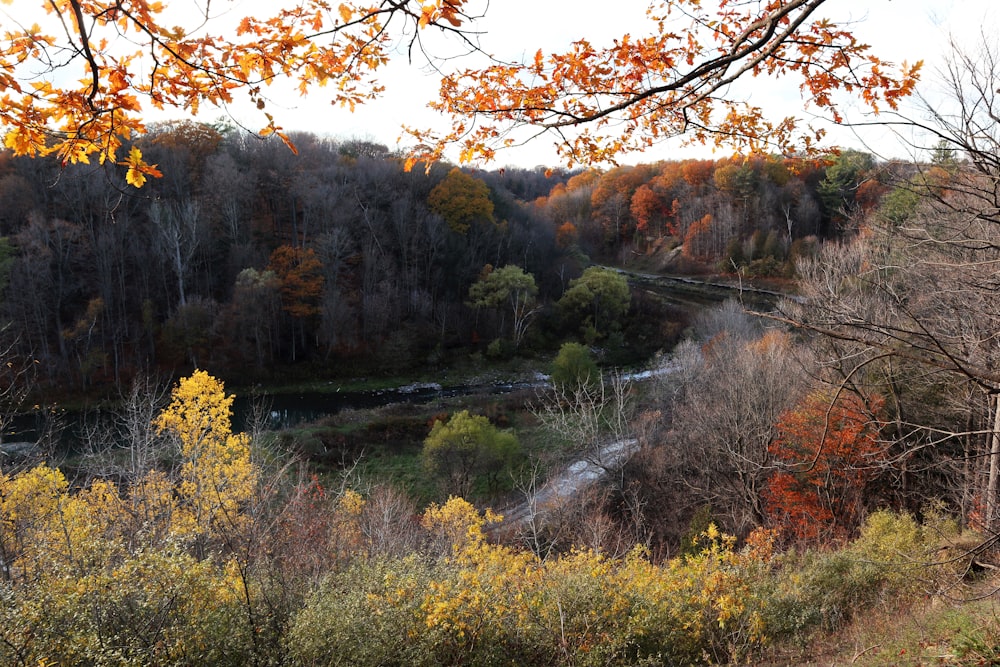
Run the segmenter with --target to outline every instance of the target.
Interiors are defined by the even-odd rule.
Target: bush
[[[485,416],[471,415],[466,409],[453,415],[447,423],[436,421],[425,441],[422,455],[426,467],[441,483],[445,493],[468,497],[477,481],[483,481],[495,491],[500,473],[509,468],[520,453],[520,445],[514,433],[498,430]]]
[[[588,348],[584,345],[573,342],[567,342],[562,345],[553,363],[551,376],[554,387],[565,393],[571,393],[582,387],[590,386],[597,383],[600,378],[600,372]]]
[[[767,615],[768,631],[774,636],[792,636],[811,629],[836,631],[862,611],[878,606],[892,609],[915,599],[932,587],[934,578],[941,575],[940,567],[927,566],[927,551],[936,545],[929,542],[927,532],[910,514],[879,510],[868,517],[857,540],[841,550],[829,552],[810,551],[799,555],[792,553],[785,557],[784,570],[796,574],[777,578],[774,598]]]
[[[392,664],[433,665],[437,634],[423,622],[422,604],[425,592],[439,575],[435,567],[415,557],[402,559],[367,561],[356,561],[346,570],[327,579],[292,621],[286,642],[288,652],[296,664],[318,667],[341,665],[359,666]]]
[[[486,350],[486,355],[488,358],[502,360],[513,358],[516,352],[516,345],[511,341],[504,338],[497,338],[490,342]]]

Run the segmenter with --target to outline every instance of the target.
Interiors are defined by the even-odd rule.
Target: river
[[[368,409],[396,403],[424,403],[456,396],[501,394],[519,390],[545,387],[549,378],[539,372],[532,380],[500,381],[487,383],[444,386],[437,383],[417,383],[395,388],[366,391],[341,391],[332,387],[327,391],[262,394],[238,394],[234,403],[233,427],[237,431],[243,431],[262,406],[267,415],[266,428],[278,430],[316,421],[346,409]],[[678,303],[696,304],[702,307],[723,301],[737,294],[756,303],[767,302],[772,303],[784,294],[692,279],[620,271],[626,276],[634,289],[652,289]],[[37,441],[54,428],[59,432],[59,441],[69,450],[76,449],[82,441],[85,424],[95,422],[94,412],[51,411],[19,415],[3,435],[1,447],[23,447]],[[643,380],[648,372],[629,375],[628,380]]]

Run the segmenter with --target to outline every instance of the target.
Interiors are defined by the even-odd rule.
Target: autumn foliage
[[[173,108],[196,113],[203,104],[223,108],[245,94],[262,114],[261,136],[276,135],[295,148],[269,110],[266,87],[279,79],[291,80],[302,94],[330,84],[335,102],[350,109],[382,92],[373,74],[387,62],[398,33],[435,26],[455,32],[465,19],[462,0],[399,3],[390,8],[345,2],[333,7],[319,0],[269,5],[270,15],[246,15],[226,35],[214,32],[217,19],[209,2],[184,16],[170,10],[167,3],[133,0],[111,3],[93,0],[39,3],[55,25],[65,28],[48,33],[39,24],[8,25],[0,41],[0,122],[5,131],[4,144],[18,155],[56,155],[65,163],[89,163],[92,157],[101,164],[118,164],[127,168],[126,181],[138,188],[159,170],[146,162],[139,147],[128,145],[147,130],[142,116],[148,108]]]
[[[825,540],[850,536],[858,526],[863,515],[866,484],[875,478],[885,455],[879,441],[879,416],[884,401],[878,396],[861,397],[852,393],[842,392],[834,396],[824,392],[809,394],[799,405],[782,416],[778,425],[780,435],[770,446],[770,453],[782,469],[770,478],[765,494],[768,513],[772,522],[793,537],[802,540]]]
[[[3,599],[0,660],[6,664],[166,664],[181,662],[216,664],[219,652],[231,653],[234,660],[251,660],[254,629],[236,620],[246,596],[245,561],[232,549],[251,529],[249,506],[258,489],[258,469],[251,460],[248,437],[230,432],[231,396],[225,396],[221,382],[199,371],[176,386],[170,403],[153,426],[176,447],[177,469],[150,468],[122,487],[102,478],[73,488],[60,470],[43,464],[13,475],[0,474],[0,558]]]
[[[954,529],[941,521],[926,531],[909,516],[877,511],[861,526],[858,539],[842,550],[802,558],[776,551],[777,532],[755,529],[740,546],[711,523],[697,533],[685,555],[657,560],[641,545],[618,557],[583,547],[545,555],[493,540],[502,516],[454,497],[418,512],[385,490],[327,486],[317,477],[289,476],[259,463],[248,436],[231,432],[231,400],[218,380],[200,371],[176,384],[169,403],[150,426],[173,447],[166,459],[120,485],[101,478],[72,485],[58,469],[42,464],[0,478],[0,662],[13,665],[94,664],[122,667],[175,664],[228,665],[540,664],[561,665],[745,663],[762,659],[770,642],[822,626],[834,628],[881,597],[911,595],[949,566],[930,567],[915,558]],[[834,517],[852,502],[845,485],[860,478],[838,472],[859,467],[873,430],[863,416],[879,402],[848,398],[833,403],[825,454],[812,469],[845,499],[827,507]],[[785,417],[778,453],[791,466],[792,451],[815,440],[824,396],[815,395]],[[790,502],[809,502],[805,493],[786,492]]]
[[[313,249],[287,245],[281,245],[271,255],[268,267],[279,278],[282,304],[282,309],[294,317],[303,318],[314,316],[319,313],[319,304],[325,279],[320,271],[321,264]]]
[[[124,167],[128,184],[140,187],[159,171],[133,142],[147,131],[143,116],[148,109],[173,108],[196,114],[205,105],[224,109],[244,95],[261,113],[261,136],[275,135],[296,149],[269,107],[268,86],[280,79],[292,83],[301,95],[328,87],[332,102],[353,109],[384,91],[376,76],[395,52],[426,48],[419,34],[433,27],[471,43],[482,19],[461,0],[405,1],[389,3],[342,2],[334,6],[320,0],[269,5],[269,13],[232,18],[228,33],[218,31],[210,2],[184,17],[160,2],[73,0],[39,3],[55,30],[28,23],[9,25],[0,42],[0,125],[4,130],[4,145],[19,155],[56,155],[63,163],[97,163]],[[846,28],[812,16],[827,0],[775,0],[750,7],[740,0],[704,4],[697,0],[654,0],[632,34],[623,35],[609,46],[594,45],[582,35],[564,54],[538,51],[522,62],[487,61],[487,66],[443,73],[436,107],[453,119],[444,132],[408,128],[418,145],[407,164],[440,158],[448,147],[457,146],[460,161],[494,157],[496,149],[517,144],[521,127],[551,133],[567,162],[610,162],[623,152],[643,149],[666,137],[685,134],[700,142],[740,142],[752,150],[811,148],[822,131],[798,128],[795,118],[770,119],[755,105],[724,97],[731,82],[742,76],[796,77],[807,103],[841,121],[833,93],[843,90],[854,94],[871,110],[891,109],[914,88],[921,64],[896,68],[876,56]]]
[[[825,0],[777,0],[749,5],[741,0],[702,3],[698,0],[654,0],[637,29],[604,47],[581,37],[563,54],[538,51],[524,62],[497,63],[482,69],[471,69],[443,78],[435,108],[454,116],[451,132],[440,134],[415,130],[415,137],[432,145],[429,155],[439,155],[445,144],[456,141],[462,148],[461,158],[492,157],[496,149],[517,143],[519,127],[550,132],[560,153],[570,162],[592,163],[612,160],[622,152],[642,150],[669,136],[686,135],[697,141],[721,144],[734,141],[753,151],[789,153],[800,147],[813,148],[822,131],[799,127],[796,118],[769,119],[759,106],[725,97],[727,86],[741,76],[791,77],[800,80],[804,101],[839,121],[843,118],[834,100],[836,91],[852,92],[871,110],[895,109],[899,99],[913,91],[921,63],[894,68],[876,56],[848,30],[814,14]]]

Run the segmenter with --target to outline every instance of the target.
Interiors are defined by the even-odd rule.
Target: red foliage
[[[790,536],[802,540],[828,540],[848,536],[860,524],[864,487],[875,475],[884,455],[878,441],[879,425],[878,417],[884,402],[880,397],[861,398],[855,394],[842,393],[834,397],[820,391],[810,395],[795,408],[782,416],[778,425],[780,435],[769,448],[771,455],[784,469],[772,476],[764,493],[767,511],[772,522]]]
[[[711,214],[707,214],[690,226],[684,238],[684,256],[701,261],[706,261],[712,259],[712,240],[713,232],[712,227],[713,219]]]
[[[887,187],[881,184],[877,180],[869,179],[863,182],[859,185],[855,194],[855,200],[864,212],[869,212],[875,209],[881,201],[883,195],[888,191]]]
[[[684,180],[691,186],[697,188],[701,187],[708,183],[712,177],[715,170],[715,162],[712,160],[688,160],[683,163],[682,170]]]
[[[665,202],[648,184],[643,184],[637,188],[632,197],[630,210],[637,223],[637,231],[646,231],[665,215],[667,208]]]

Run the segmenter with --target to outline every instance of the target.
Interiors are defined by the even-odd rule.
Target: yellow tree
[[[157,428],[175,439],[181,456],[180,481],[176,489],[182,505],[176,516],[175,532],[201,540],[238,531],[247,518],[242,511],[254,494],[259,473],[251,459],[250,444],[247,434],[232,434],[231,421],[233,396],[225,394],[223,384],[206,372],[197,370],[189,378],[182,378],[173,391],[171,402],[156,420]]]
[[[488,186],[481,180],[464,172],[456,167],[428,194],[428,206],[445,220],[451,230],[460,234],[466,234],[473,223],[484,222],[493,222],[494,205],[491,199]]]
[[[45,28],[28,20],[5,21],[0,40],[0,117],[5,145],[19,155],[56,154],[63,162],[98,162],[123,165],[128,182],[138,187],[158,172],[130,142],[146,130],[142,117],[149,108],[196,112],[204,104],[223,108],[244,95],[263,113],[261,134],[287,138],[268,109],[267,86],[280,79],[294,82],[302,94],[329,85],[332,101],[351,109],[383,91],[375,75],[395,52],[422,50],[428,28],[451,33],[481,56],[474,36],[485,28],[469,0],[276,1],[268,4],[270,15],[215,14],[210,0],[196,0],[193,11],[146,0],[38,0],[18,0],[18,12],[48,13]],[[816,15],[827,0],[715,0],[651,0],[644,19],[636,19],[636,29],[601,48],[582,36],[564,53],[536,52],[519,63],[490,59],[485,67],[444,74],[436,107],[452,117],[451,129],[438,133],[410,130],[421,146],[413,158],[437,159],[449,145],[459,145],[462,161],[492,157],[496,149],[519,142],[519,127],[552,135],[567,161],[607,161],[624,151],[641,149],[670,135],[688,134],[698,141],[741,140],[751,148],[786,151],[814,144],[817,132],[798,133],[795,118],[768,120],[760,107],[726,98],[731,82],[744,76],[798,77],[804,98],[816,108],[840,120],[833,93],[844,89],[871,109],[894,108],[898,98],[912,91],[920,65],[895,67],[878,58],[848,30]]]

